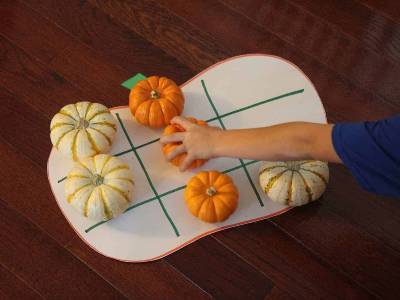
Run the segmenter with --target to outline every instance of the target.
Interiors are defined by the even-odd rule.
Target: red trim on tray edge
[[[88,243],[74,227],[69,220],[62,209],[57,200],[56,202],[68,223],[83,242],[95,251],[104,256],[110,258],[123,262],[137,263],[153,261],[160,259],[172,253],[177,251],[199,239],[203,237],[222,230],[239,226],[259,221],[273,217],[279,215],[293,208],[291,207],[287,207],[274,213],[261,217],[217,228],[209,231],[197,236],[175,248],[168,251],[156,257],[144,260],[125,260],[109,256],[104,254]],[[238,58],[253,56],[261,56],[272,57],[283,61],[291,65],[296,68],[299,72],[303,74],[306,79],[310,82],[316,92],[318,93],[314,85],[308,77],[298,66],[291,62],[285,59],[278,56],[266,54],[258,53],[254,53],[252,54],[244,54],[228,58],[224,60],[218,62],[205,69],[181,85],[180,86],[181,88],[211,69],[212,69],[221,64]],[[54,147],[53,147],[47,162],[47,171],[48,179],[50,184],[51,190],[55,199],[57,199],[53,190],[49,177],[49,162],[51,154],[54,150]],[[126,108],[130,106],[126,105],[124,106],[118,106],[110,108],[110,110]],[[325,119],[326,120],[326,113],[324,109]],[[322,102],[320,101],[320,102],[322,106]]]

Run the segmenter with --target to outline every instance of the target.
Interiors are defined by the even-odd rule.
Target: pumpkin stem
[[[88,127],[89,126],[89,122],[85,119],[84,118],[80,118],[78,122],[76,123],[75,128],[78,129],[84,129]]]
[[[96,186],[102,185],[104,180],[105,179],[101,176],[97,174],[93,177],[93,184]]]
[[[216,191],[215,187],[211,186],[212,187],[207,188],[206,192],[209,197],[210,195],[210,197],[215,195],[217,193],[217,189]]]
[[[157,99],[161,96],[159,94],[156,90],[152,90],[150,93],[150,97],[153,99]]]

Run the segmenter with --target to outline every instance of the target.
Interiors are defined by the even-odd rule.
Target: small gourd
[[[131,201],[134,183],[133,175],[127,164],[120,159],[110,155],[104,154],[100,154],[93,157],[85,158],[75,164],[67,176],[65,187],[66,199],[79,213],[86,217],[96,220],[107,220],[117,217],[125,211]]]
[[[272,162],[265,162],[260,169],[259,175],[259,179],[262,190],[264,191],[271,200],[289,206],[301,206],[317,199],[322,195],[326,188],[329,178],[329,171],[327,163],[320,161],[310,160],[306,161]]]
[[[190,213],[203,221],[212,223],[217,222],[221,222],[225,220],[236,210],[238,203],[238,199],[239,193],[233,181],[228,175],[215,171],[201,171],[190,179],[185,189],[184,194],[185,201]]]
[[[184,128],[177,124],[170,124],[164,129],[163,134],[164,136],[179,132],[184,132],[185,130]],[[164,156],[166,156],[178,146],[182,143],[168,143],[170,144],[165,144],[162,146],[162,150],[164,154]],[[170,161],[173,165],[177,166],[181,166],[180,165],[187,155],[187,153],[178,154],[175,158]],[[203,165],[207,160],[201,159],[195,159],[191,164],[188,168],[188,169],[192,169],[197,168]],[[208,126],[206,122],[201,120],[198,120],[192,117],[188,117],[187,120],[198,125],[204,126]]]
[[[52,143],[54,147],[75,161],[86,157],[90,157],[100,153],[106,153],[109,151],[117,129],[115,119],[108,109],[103,104],[87,102],[79,102],[77,103],[64,106],[52,119],[50,126],[50,135]]]
[[[152,76],[140,81],[131,89],[129,97],[129,105],[131,113],[140,124],[154,128],[159,128],[168,125],[173,117],[181,114],[184,108],[184,97],[182,91],[175,83],[175,82],[165,77]]]

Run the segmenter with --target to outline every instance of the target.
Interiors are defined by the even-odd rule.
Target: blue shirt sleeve
[[[334,147],[338,155],[362,187],[371,192],[382,195],[394,197],[400,197],[400,115],[386,119],[372,122],[352,123],[341,123],[334,125],[332,133],[332,138]]]

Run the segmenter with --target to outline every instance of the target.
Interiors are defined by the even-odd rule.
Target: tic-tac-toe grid
[[[121,119],[120,115],[116,112],[117,119],[131,148],[113,155],[118,156],[133,153],[141,168],[149,184],[154,196],[131,206],[125,211],[125,213],[138,207],[154,201],[157,201],[165,216],[177,237],[180,235],[179,230],[167,210],[163,202],[162,198],[166,196],[179,191],[185,188],[185,184],[161,193],[157,190],[138,150],[158,142],[158,138],[147,142],[137,146],[134,145],[132,137],[129,134],[124,123]],[[219,113],[207,88],[205,81],[200,80],[204,94],[213,111],[216,116],[205,121],[209,123],[217,121],[220,126],[225,130],[226,127],[222,119],[239,113],[273,101],[299,94],[304,92],[304,89],[300,89],[254,103],[250,105],[222,114]],[[250,186],[256,197],[260,207],[265,206],[250,175],[247,167],[257,162],[256,160],[246,162],[239,158],[239,164],[233,167],[225,169],[222,173],[228,173],[239,169],[243,170]],[[108,221],[101,221],[91,226],[84,231],[87,233]],[[58,181],[60,184],[65,178],[65,177]]]

